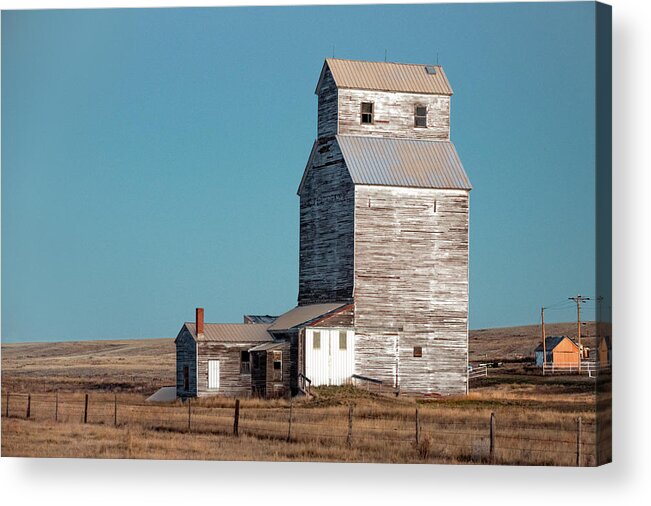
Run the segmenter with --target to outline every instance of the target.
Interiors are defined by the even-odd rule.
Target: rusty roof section
[[[317,89],[318,91],[326,66],[330,69],[336,84],[338,88],[344,88],[442,95],[452,95],[453,91],[442,67],[438,65],[396,63],[392,62],[377,62],[326,58]]]
[[[428,188],[470,190],[472,187],[470,183],[453,144],[449,141],[434,141],[363,136],[337,135],[337,141],[354,184]]]
[[[215,323],[204,323],[204,335],[201,341],[205,341],[231,343],[245,343],[264,342],[271,341],[272,338],[267,331],[269,324],[257,324],[253,323],[249,324]],[[185,322],[185,326],[191,334],[194,339],[197,339],[196,328],[195,322]]]
[[[280,316],[268,329],[270,331],[279,331],[288,330],[303,325],[332,312],[349,304],[349,302],[336,302],[332,303],[328,303],[314,304],[302,306],[298,306]]]

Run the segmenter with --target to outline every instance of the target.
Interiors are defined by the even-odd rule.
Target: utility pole
[[[579,294],[575,297],[569,297],[568,300],[572,300],[576,302],[577,306],[577,335],[579,350],[579,358],[578,369],[580,373],[581,367],[582,352],[581,339],[581,318],[580,313],[581,303],[585,303],[586,301],[591,300],[589,297],[584,297]]]
[[[545,327],[544,312],[545,308],[543,305],[541,308],[541,331],[542,335],[543,355],[543,376],[545,375],[546,361],[546,338]]]
[[[596,300],[598,305],[598,309],[596,317],[596,328],[597,332],[596,332],[598,340],[603,338],[604,332],[605,320],[602,308],[603,296],[597,296]]]

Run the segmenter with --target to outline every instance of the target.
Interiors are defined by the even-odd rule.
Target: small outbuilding
[[[535,355],[536,365],[542,367],[545,362],[543,355],[544,348],[547,355],[545,364],[560,368],[565,367],[579,367],[580,355],[579,346],[573,340],[566,336],[548,336],[545,340],[545,348],[541,342],[535,350]]]
[[[197,308],[195,322],[185,322],[175,340],[176,348],[176,389],[178,397],[182,398],[215,395],[238,396],[248,396],[251,392],[251,358],[250,349],[265,343],[271,342],[272,338],[267,331],[268,323],[217,324],[213,323],[204,323],[204,308]]]
[[[597,348],[598,352],[597,351],[598,362],[600,367],[610,367],[612,363],[612,351],[611,336],[603,336],[599,341]]]

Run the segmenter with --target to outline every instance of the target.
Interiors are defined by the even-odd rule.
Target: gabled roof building
[[[469,181],[450,136],[450,105],[452,89],[441,66],[328,59],[324,62],[316,89],[318,100],[317,134],[298,188],[300,217],[298,306],[266,324],[267,343],[251,344],[249,352],[272,354],[272,359],[265,358],[266,380],[258,379],[251,388],[259,394],[298,393],[307,379],[312,385],[349,383],[354,375],[380,381],[400,392],[419,394],[455,394],[467,392],[468,326]],[[225,342],[226,336],[253,336],[254,329],[224,328],[209,330]],[[286,383],[282,389],[268,381],[270,376]],[[210,374],[210,367],[197,366],[197,374]],[[202,396],[201,379],[196,394]],[[183,327],[192,336],[192,325]]]

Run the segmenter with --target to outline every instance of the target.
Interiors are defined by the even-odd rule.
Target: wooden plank
[[[364,90],[343,89],[338,92],[338,99],[337,130],[339,134],[356,135],[365,135],[398,138],[410,138],[432,140],[450,140],[450,96]],[[373,102],[374,124],[361,124],[361,102]],[[427,107],[427,128],[415,127],[415,108],[416,104]],[[324,127],[324,131],[332,130]],[[332,121],[331,116],[327,117]]]
[[[188,330],[184,326],[179,333],[176,339],[176,380],[177,396],[183,398],[197,395],[197,386],[196,381],[197,375],[196,364],[197,366],[196,347],[196,342]],[[186,365],[189,370],[189,387],[186,391],[184,388],[184,376],[183,369]]]
[[[453,394],[466,392],[468,336],[467,331],[468,297],[468,191],[358,186],[355,190],[355,292],[356,372],[394,385],[404,392]],[[414,357],[414,347],[422,347],[422,357]]]
[[[353,241],[354,219],[354,187],[341,153],[334,138],[320,139],[318,148],[307,171],[300,196],[299,292],[298,303],[302,305],[330,301],[352,301],[354,245]]]
[[[233,396],[251,396],[251,374],[242,374],[240,364],[242,351],[247,351],[259,342],[244,343],[229,343],[209,341],[198,341],[197,345],[198,351],[198,388],[197,392],[199,397],[214,395]],[[218,388],[211,389],[208,384],[209,372],[209,362],[213,360],[219,360],[219,377]]]

